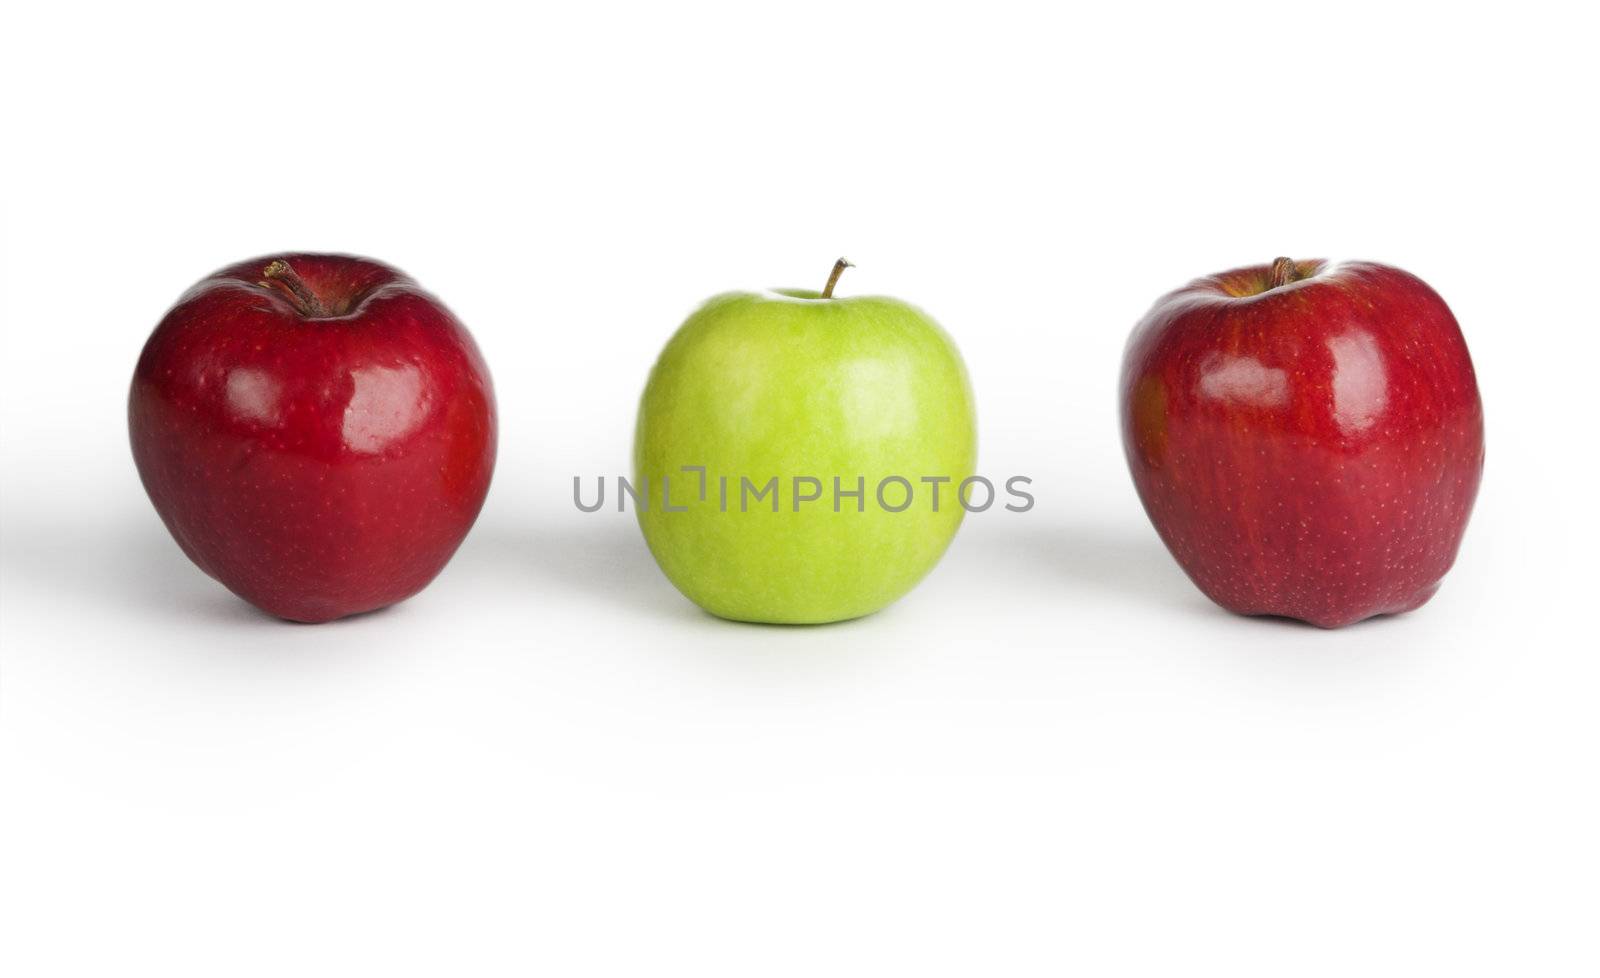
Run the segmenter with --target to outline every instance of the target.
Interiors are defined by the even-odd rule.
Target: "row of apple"
[[[1197,586],[1220,605],[1242,614],[1287,616],[1329,628],[1422,605],[1454,561],[1482,474],[1484,421],[1473,368],[1456,320],[1442,299],[1421,280],[1389,265],[1279,260],[1199,279],[1161,298],[1132,332],[1120,384],[1122,436],[1134,484],[1157,533]],[[129,396],[129,427],[136,467],[161,519],[193,562],[245,600],[280,618],[316,623],[384,607],[417,593],[444,568],[481,510],[496,462],[497,420],[489,372],[467,329],[436,299],[394,268],[363,257],[296,253],[241,262],[198,282],[161,320],[141,353]],[[888,297],[834,297],[843,259],[821,289],[726,293],[708,301],[671,337],[651,372],[639,408],[632,483],[645,540],[666,575],[690,600],[724,619],[814,624],[868,615],[906,594],[940,559],[967,509],[937,495],[970,486],[977,454],[973,394],[953,340],[920,309]],[[778,481],[817,488],[779,506]],[[886,503],[883,486],[904,490]]]

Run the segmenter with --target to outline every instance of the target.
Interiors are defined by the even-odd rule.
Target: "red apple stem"
[[[327,314],[325,308],[317,297],[287,262],[280,258],[271,262],[262,272],[265,280],[262,284],[267,288],[277,284],[284,289],[302,314],[311,317],[321,317]]]
[[[820,297],[827,300],[832,297],[833,291],[844,270],[849,267],[853,267],[853,263],[841,256],[835,263]]]
[[[1269,289],[1275,289],[1296,281],[1299,277],[1296,263],[1288,257],[1277,257],[1272,263],[1270,276]]]

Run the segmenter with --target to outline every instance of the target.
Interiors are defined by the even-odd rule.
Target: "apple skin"
[[[391,605],[418,592],[441,571],[468,532],[485,500],[495,461],[497,425],[490,375],[469,333],[439,302],[402,273],[377,261],[341,255],[291,254],[259,258],[224,269],[198,283],[164,316],[143,349],[131,384],[128,414],[133,457],[150,499],[179,546],[201,569],[264,612],[299,622],[322,622]],[[310,311],[278,280],[263,277],[275,260],[285,262],[324,308]]]
[[[975,471],[976,431],[971,391],[964,365],[952,341],[934,321],[909,304],[885,297],[821,298],[817,292],[786,290],[718,295],[690,316],[662,351],[641,398],[635,442],[635,483],[648,490],[649,508],[635,507],[645,539],[666,576],[683,594],[714,616],[753,623],[816,624],[857,618],[877,611],[909,592],[937,563],[963,520],[955,488]],[[912,482],[913,505],[898,514],[881,508],[875,495],[880,480],[896,474]],[[761,485],[775,475],[779,480],[779,512],[754,501],[740,513],[740,478]],[[811,476],[822,482],[822,498],[793,509],[793,477]],[[847,497],[834,513],[835,476],[848,492],[864,479],[864,513]],[[924,477],[946,476],[937,513]],[[707,502],[698,500],[699,477],[680,466],[707,467]],[[671,502],[687,512],[663,511],[662,477],[670,478]],[[718,479],[730,479],[728,512],[720,511]],[[892,484],[885,492],[891,506],[900,504],[904,491]]]
[[[1216,603],[1239,614],[1283,616],[1330,628],[1419,607],[1432,596],[1454,561],[1479,487],[1484,456],[1483,414],[1473,366],[1457,322],[1443,300],[1421,280],[1397,268],[1367,262],[1281,261],[1293,280],[1274,288],[1274,266],[1244,268],[1199,280],[1162,298],[1136,328],[1125,351],[1120,392],[1123,443],[1134,483],[1153,525],[1186,574]]]

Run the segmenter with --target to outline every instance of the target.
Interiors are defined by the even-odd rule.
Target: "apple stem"
[[[1298,274],[1296,263],[1288,257],[1278,257],[1272,262],[1270,277],[1269,290],[1278,288],[1297,280]]]
[[[263,286],[270,287],[274,284],[280,285],[285,289],[296,306],[303,315],[314,317],[321,317],[327,314],[325,308],[316,296],[287,262],[280,258],[271,262],[262,272],[265,279]]]
[[[820,297],[824,299],[832,298],[833,291],[844,270],[849,267],[853,267],[853,263],[841,257],[835,263]]]

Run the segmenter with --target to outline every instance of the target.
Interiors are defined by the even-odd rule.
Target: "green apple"
[[[964,363],[950,338],[929,316],[909,304],[887,297],[832,298],[833,287],[848,262],[839,261],[823,292],[792,290],[730,293],[711,298],[680,327],[656,362],[640,402],[635,443],[636,511],[649,548],[670,581],[691,600],[716,616],[742,621],[798,624],[840,621],[871,614],[903,596],[934,567],[956,532],[965,511],[957,492],[975,470],[976,435],[973,401]]]

